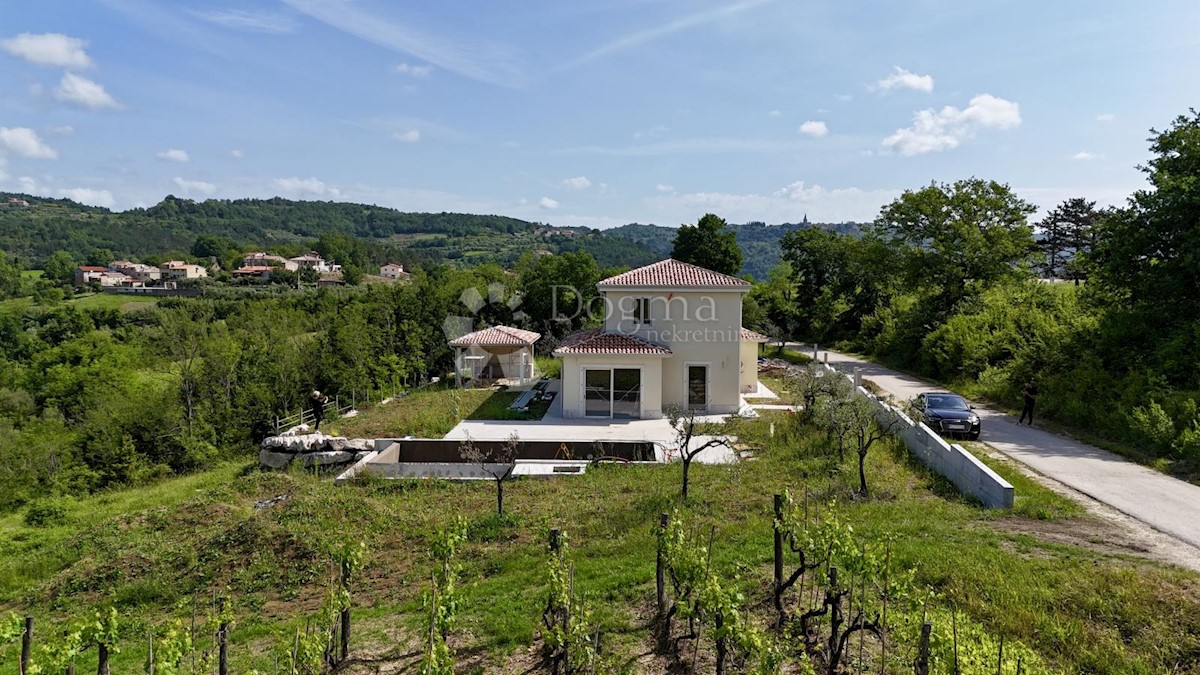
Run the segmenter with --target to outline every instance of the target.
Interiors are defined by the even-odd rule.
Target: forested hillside
[[[739,245],[743,253],[743,266],[741,272],[757,279],[765,279],[770,271],[781,261],[780,243],[788,233],[812,227],[843,234],[858,234],[860,225],[852,222],[840,223],[787,223],[771,225],[756,221],[744,224],[726,224],[727,228],[735,233]],[[676,233],[676,227],[633,223],[603,231],[609,237],[625,239],[655,253],[660,258],[670,255]]]
[[[512,266],[526,250],[540,249],[552,252],[587,250],[603,265],[640,265],[654,258],[653,253],[633,243],[585,229],[560,234],[555,228],[503,216],[450,213],[412,213],[371,205],[281,199],[208,200],[201,202],[169,196],[154,207],[117,212],[68,201],[0,192],[0,205],[11,198],[26,201],[28,206],[10,205],[0,208],[0,249],[29,266],[37,266],[57,250],[65,250],[78,261],[88,261],[98,249],[119,257],[136,258],[190,251],[200,235],[220,237],[240,245],[265,248],[295,246],[330,235],[345,235],[365,239],[376,263],[393,257],[410,264],[472,263],[493,262]]]

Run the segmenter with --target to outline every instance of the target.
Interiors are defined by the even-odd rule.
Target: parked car
[[[957,436],[972,440],[977,440],[981,432],[980,418],[969,403],[959,395],[945,392],[926,392],[918,395],[913,403],[920,413],[923,422],[934,431],[944,436]]]

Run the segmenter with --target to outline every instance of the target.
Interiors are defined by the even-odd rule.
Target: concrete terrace
[[[514,432],[523,440],[565,441],[644,441],[656,444],[656,461],[667,462],[676,459],[674,449],[676,434],[667,419],[564,418],[562,411],[562,396],[557,394],[547,413],[540,420],[520,421],[494,420],[468,420],[461,422],[443,437],[450,440],[505,440]],[[702,463],[719,464],[736,462],[739,458],[733,449],[723,445],[704,450],[695,460]],[[719,423],[726,421],[726,415],[706,415],[697,417],[697,421]],[[742,398],[742,415],[756,416],[752,407]],[[692,448],[709,440],[711,436],[698,436],[692,439]],[[560,381],[554,379],[546,389],[559,394]]]

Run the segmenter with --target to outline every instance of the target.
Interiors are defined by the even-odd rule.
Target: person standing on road
[[[1028,426],[1033,426],[1033,421],[1035,404],[1038,391],[1034,381],[1030,380],[1025,386],[1022,393],[1024,401],[1024,404],[1018,424],[1024,423],[1028,416]]]
[[[328,396],[323,395],[319,390],[313,390],[310,399],[310,404],[314,420],[314,431],[318,431],[323,419],[325,404],[329,401]]]

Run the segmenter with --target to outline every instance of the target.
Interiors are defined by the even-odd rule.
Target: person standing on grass
[[[1025,386],[1022,393],[1024,401],[1024,404],[1018,424],[1024,423],[1028,416],[1028,426],[1032,426],[1033,422],[1035,403],[1038,392],[1037,387],[1034,381],[1030,379]]]
[[[328,396],[324,395],[318,390],[313,390],[310,399],[310,404],[314,420],[314,431],[319,431],[319,427],[323,420],[324,410],[325,403],[328,403]]]

